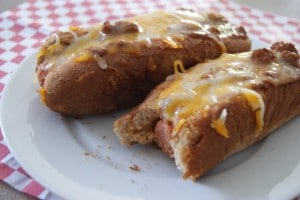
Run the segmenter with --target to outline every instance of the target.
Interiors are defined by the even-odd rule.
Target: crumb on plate
[[[140,171],[140,169],[138,165],[134,164],[128,167],[133,171]]]

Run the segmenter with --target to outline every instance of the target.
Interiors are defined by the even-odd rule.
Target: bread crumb
[[[85,156],[89,156],[91,154],[89,152],[85,152],[84,154]]]
[[[134,164],[128,167],[133,171],[140,171],[140,169],[138,165]]]

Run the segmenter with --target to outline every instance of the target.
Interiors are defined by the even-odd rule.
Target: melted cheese
[[[69,30],[72,31],[74,31],[75,32],[80,30],[80,28],[76,26],[69,26]]]
[[[276,62],[274,62],[266,66],[255,66],[250,60],[251,52],[236,54],[224,54],[219,58],[205,63],[199,64],[183,73],[178,73],[168,78],[171,82],[167,89],[161,92],[157,101],[157,106],[162,110],[162,114],[164,118],[172,122],[176,128],[174,128],[173,132],[180,129],[183,124],[181,119],[186,119],[193,116],[196,112],[205,113],[207,108],[211,105],[220,101],[220,99],[237,95],[242,95],[251,107],[256,117],[256,129],[257,133],[263,131],[265,107],[263,97],[256,91],[252,89],[254,85],[262,84],[266,80],[275,83],[283,83],[292,79],[295,75],[300,74],[300,69],[289,66],[284,66]],[[212,125],[219,133],[225,137],[229,136],[225,124],[225,113],[217,120],[213,121]],[[272,77],[267,76],[268,72],[274,74]]]
[[[166,38],[162,40],[172,48],[174,49],[178,48],[182,48],[182,45],[181,45],[173,40],[172,37],[168,37],[170,36],[166,37]]]
[[[241,91],[243,94],[243,95],[247,100],[252,109],[255,113],[256,119],[256,131],[257,133],[261,131],[262,131],[264,123],[263,118],[265,112],[265,108],[263,99],[261,95],[255,91],[246,88],[242,88]]]
[[[106,34],[102,32],[102,25],[98,24],[84,29],[74,26],[70,26],[68,31],[74,36],[74,38],[69,45],[61,45],[60,40],[57,34],[54,34],[55,39],[55,43],[46,48],[42,47],[38,55],[39,57],[46,56],[47,61],[55,66],[59,66],[66,61],[68,57],[76,57],[88,48],[91,47],[104,47],[109,43],[113,43],[117,41],[144,41],[147,46],[151,45],[153,39],[160,39],[172,48],[182,48],[182,41],[185,35],[192,33],[210,34],[209,28],[213,26],[220,30],[220,36],[225,35],[236,34],[234,28],[227,22],[217,23],[210,20],[207,13],[200,13],[189,10],[177,10],[173,12],[159,11],[130,18],[126,20],[134,23],[139,26],[139,33]],[[108,54],[114,54],[118,52],[120,48],[112,45],[108,50]],[[124,52],[139,52],[139,47],[131,47],[127,49],[123,49]],[[76,32],[85,32],[81,35],[77,35]]]
[[[226,126],[227,109],[223,109],[218,119],[216,120],[212,120],[211,125],[212,128],[216,129],[216,130],[218,133],[226,138],[229,138],[229,132]]]
[[[175,73],[177,74],[181,72],[185,72],[186,71],[183,64],[181,60],[176,60],[173,62],[174,72]]]
[[[90,61],[92,58],[91,54],[87,53],[83,53],[85,54],[81,54],[76,57],[74,57],[74,61],[77,63]]]
[[[71,45],[63,49],[61,57],[62,56],[69,56],[75,53],[79,53],[81,52],[89,46],[93,46],[92,43],[96,42],[95,40],[99,39],[99,35],[100,33],[99,31],[100,27],[99,25],[90,29],[86,35],[80,37],[74,38],[76,39],[72,41]]]
[[[183,117],[182,120],[181,118],[177,124],[176,123],[173,129],[173,133],[175,133],[179,131],[182,126],[186,121]]]
[[[39,91],[41,98],[41,100],[44,104],[46,101],[46,92],[44,88],[41,88]]]
[[[62,47],[59,36],[57,36],[59,35],[55,33],[51,35],[54,37],[55,43],[51,45],[47,48],[47,50],[50,54],[55,52],[59,50],[61,47],[62,49]]]
[[[106,69],[108,66],[105,60],[106,59],[104,59],[100,56],[98,54],[94,54],[94,59],[97,63],[100,68],[102,69]]]

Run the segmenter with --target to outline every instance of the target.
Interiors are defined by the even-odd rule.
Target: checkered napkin
[[[85,25],[101,22],[105,20],[111,20],[128,17],[160,9],[166,9],[171,10],[179,7],[192,8],[200,10],[210,10],[219,12],[226,16],[232,23],[244,25],[250,35],[254,35],[262,41],[269,44],[279,40],[291,41],[296,44],[299,50],[300,44],[300,22],[296,20],[264,12],[237,4],[226,0],[199,1],[195,0],[158,1],[128,0],[68,0],[64,1],[58,0],[31,0],[24,3],[12,10],[6,12],[0,13],[0,94],[1,94],[12,73],[24,59],[34,53],[43,40],[54,31],[66,29],[70,25]],[[10,152],[0,131],[0,179],[6,182],[18,190],[24,192],[41,199],[61,199],[43,187],[28,175],[16,161]]]

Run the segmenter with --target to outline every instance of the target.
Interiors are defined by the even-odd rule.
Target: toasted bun
[[[193,10],[180,9],[172,12],[159,11],[115,22],[107,22],[87,28],[71,27],[68,31],[56,33],[49,37],[43,45],[38,55],[36,72],[41,86],[40,93],[44,104],[54,111],[69,115],[77,115],[98,114],[132,106],[142,101],[152,88],[160,83],[169,75],[174,73],[174,66],[179,64],[187,69],[192,66],[207,59],[213,59],[218,57],[224,52],[234,53],[250,50],[251,43],[245,31],[242,27],[232,25],[222,16],[215,13],[199,13]]]
[[[151,92],[147,99],[131,112],[117,120],[114,125],[114,131],[122,143],[129,146],[135,143],[155,143],[166,153],[175,160],[177,167],[183,174],[183,178],[196,179],[232,154],[241,150],[259,141],[268,135],[275,129],[279,127],[300,113],[300,70],[299,55],[293,44],[279,42],[272,45],[270,49],[260,49],[250,52],[235,54],[224,54],[220,58],[197,65],[184,73],[178,73],[170,77]]]

